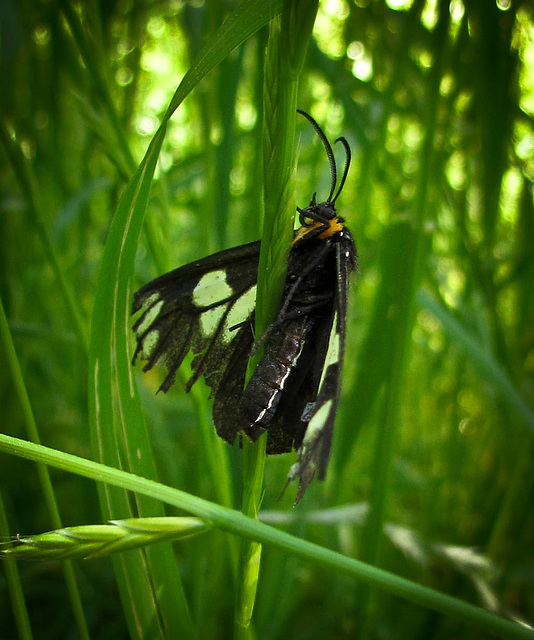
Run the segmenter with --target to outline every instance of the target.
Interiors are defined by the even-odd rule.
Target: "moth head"
[[[302,226],[308,228],[316,226],[316,223],[322,223],[324,224],[337,217],[337,213],[335,205],[332,201],[328,201],[321,203],[316,203],[315,193],[309,206],[303,209],[297,208],[299,215],[299,221]]]

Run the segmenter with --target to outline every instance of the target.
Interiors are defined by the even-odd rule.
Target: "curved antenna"
[[[312,125],[324,145],[330,166],[332,183],[331,189],[328,198],[326,202],[332,202],[331,198],[332,198],[337,182],[337,170],[334,156],[332,148],[323,131],[313,117],[303,110],[297,109],[297,112],[306,118]],[[344,171],[344,179],[346,176],[346,171]],[[336,196],[339,195],[339,190]]]
[[[335,196],[331,201],[333,205],[341,192],[345,183],[350,165],[351,161],[351,150],[348,141],[343,137],[339,137],[334,144],[341,142],[345,150],[346,158],[342,176],[339,186]]]

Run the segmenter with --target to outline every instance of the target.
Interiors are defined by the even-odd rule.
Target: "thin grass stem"
[[[85,357],[88,352],[88,334],[86,321],[73,293],[73,289],[69,283],[60,264],[60,259],[55,246],[43,221],[37,202],[29,166],[24,157],[19,147],[10,136],[4,121],[0,121],[0,142],[4,147],[21,192],[26,202],[29,218],[42,244],[47,259],[57,281],[59,289],[62,295]]]
[[[7,585],[11,600],[13,614],[18,632],[18,636],[20,640],[32,640],[33,636],[29,615],[25,600],[19,572],[14,558],[6,558],[5,567],[5,580]],[[0,535],[3,539],[9,537],[9,528],[2,495],[0,490]]]
[[[23,413],[29,439],[33,442],[40,444],[40,437],[21,367],[10,332],[2,301],[0,297],[0,338],[3,343],[11,375]],[[75,573],[71,563],[67,562],[62,566],[72,609],[77,625],[80,637],[88,640],[90,637]],[[56,528],[62,527],[61,517],[49,471],[47,466],[41,463],[36,466],[39,481],[44,497],[51,523]]]
[[[293,0],[286,0],[282,14],[271,21],[265,59],[263,119],[264,221],[258,276],[258,285],[256,301],[256,335],[260,337],[275,318],[281,303],[295,212],[294,186],[295,182],[295,154],[294,145],[298,82],[317,10],[316,0],[299,3]],[[251,638],[250,623],[254,607],[261,563],[261,545],[254,541],[243,540],[236,608],[236,638]],[[256,443],[245,443],[243,448],[244,464],[244,488],[242,514],[255,519],[261,507],[267,436],[263,435]],[[264,349],[259,349],[249,363],[247,374],[247,382],[261,358]]]

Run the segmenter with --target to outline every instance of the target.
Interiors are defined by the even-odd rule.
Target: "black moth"
[[[232,445],[237,434],[244,434],[254,441],[267,430],[267,454],[278,454],[298,450],[298,459],[289,472],[288,481],[299,478],[297,503],[316,473],[320,480],[324,479],[329,456],[336,413],[340,392],[344,351],[348,279],[356,264],[356,250],[353,238],[336,211],[335,204],[345,182],[351,159],[350,149],[345,137],[338,138],[346,151],[346,162],[337,192],[337,171],[332,147],[317,123],[308,113],[298,110],[314,127],[325,147],[332,173],[332,186],[326,202],[317,203],[315,193],[308,207],[298,210],[301,227],[295,232],[289,257],[282,307],[275,321],[260,339],[264,346],[264,354],[246,388],[244,386],[248,359],[255,345],[253,330],[260,241],[254,242],[226,250],[181,267],[152,281],[135,293],[131,313],[143,312],[132,327],[138,339],[133,361],[138,357],[146,361],[144,372],[156,365],[165,365],[168,372],[159,390],[167,392],[175,380],[176,372],[189,350],[193,351],[192,376],[185,387],[188,392],[200,376],[204,377],[214,399],[213,416],[218,435]]]

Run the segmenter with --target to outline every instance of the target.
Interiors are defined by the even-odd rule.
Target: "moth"
[[[317,203],[315,193],[305,209],[298,208],[300,228],[295,231],[289,255],[281,308],[275,320],[257,341],[254,336],[255,304],[260,241],[231,248],[178,268],[148,283],[134,294],[132,314],[141,313],[132,327],[137,340],[133,363],[139,358],[145,361],[144,372],[162,364],[168,371],[159,389],[166,393],[174,383],[177,370],[187,353],[192,349],[192,375],[186,385],[187,392],[202,375],[211,390],[214,423],[218,435],[231,444],[242,434],[255,441],[267,431],[267,454],[280,454],[296,450],[299,458],[289,471],[288,482],[299,479],[297,503],[316,474],[320,481],[324,479],[329,458],[335,418],[340,395],[345,340],[347,300],[349,277],[356,267],[357,253],[353,237],[336,210],[336,202],[344,186],[351,160],[350,146],[344,136],[337,139],[344,147],[346,159],[337,191],[338,174],[332,146],[315,120],[306,112],[299,110],[315,129],[325,148],[331,171],[331,188],[326,201]],[[249,356],[260,343],[264,348],[263,356],[245,388],[245,378]]]

